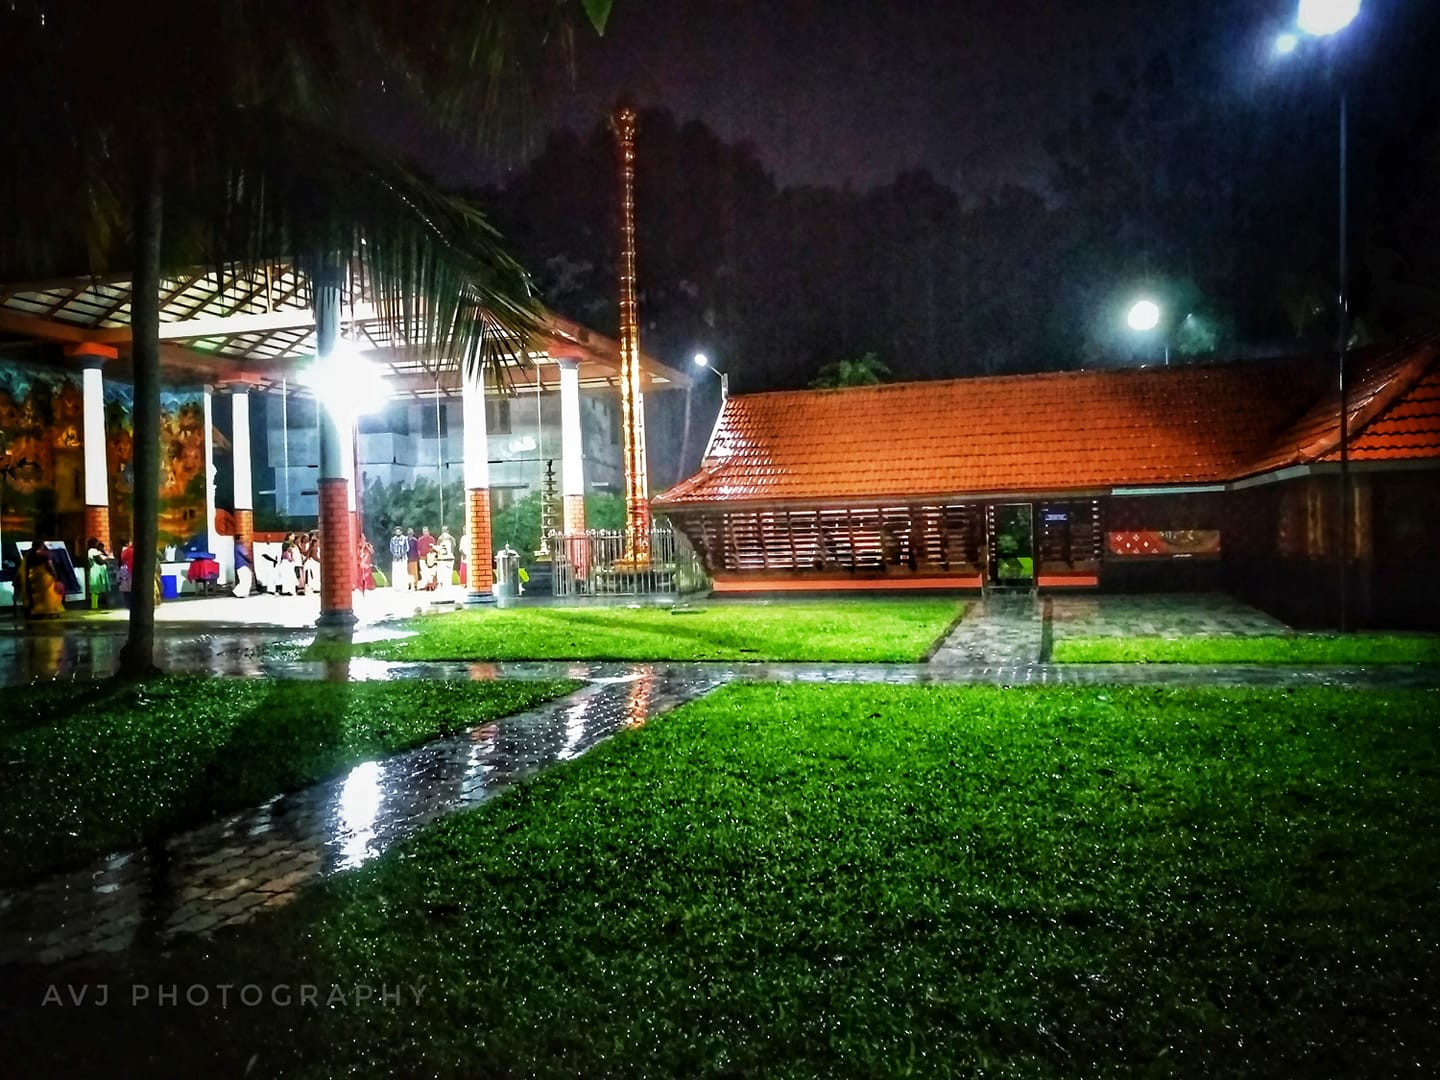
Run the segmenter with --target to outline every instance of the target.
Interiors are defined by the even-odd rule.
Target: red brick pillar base
[[[584,532],[586,527],[585,520],[584,495],[568,494],[563,497],[564,530],[567,534]]]
[[[350,519],[348,505],[348,483],[343,477],[319,479],[319,517],[321,552],[321,609],[318,626],[350,626],[356,621],[353,611],[354,557],[350,534]]]
[[[467,489],[467,522],[470,539],[470,550],[467,554],[467,597],[473,601],[491,599],[494,580],[490,500],[489,488]]]
[[[253,510],[246,509],[244,510],[235,510],[233,514],[235,525],[235,536],[236,542],[246,545],[248,554],[253,558],[254,554],[253,549],[254,514]]]
[[[87,543],[92,538],[98,539],[109,551],[111,545],[109,514],[109,506],[86,506],[84,514],[84,523],[85,539]]]

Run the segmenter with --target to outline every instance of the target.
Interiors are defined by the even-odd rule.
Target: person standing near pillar
[[[413,528],[406,530],[407,552],[407,573],[411,590],[418,590],[420,586],[420,559],[418,539],[415,537]]]
[[[438,577],[439,587],[443,590],[448,590],[453,584],[455,561],[455,541],[447,526],[443,526],[440,536],[436,541],[434,549],[438,563]]]
[[[409,543],[400,526],[395,526],[389,545],[391,562],[390,585],[394,590],[405,591],[408,587],[408,559]]]

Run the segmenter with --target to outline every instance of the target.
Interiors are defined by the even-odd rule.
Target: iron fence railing
[[[649,531],[648,558],[634,559],[632,555],[635,549],[624,530],[592,530],[581,533],[549,533],[549,548],[554,553],[552,594],[557,598],[593,596],[661,595],[693,591],[704,578],[703,571],[690,546],[669,525],[655,525]]]

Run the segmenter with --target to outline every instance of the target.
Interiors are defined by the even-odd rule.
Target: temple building
[[[1333,625],[1340,592],[1340,401],[1334,356],[1131,370],[1090,370],[735,396],[724,402],[699,472],[653,499],[698,551],[720,592],[1018,588],[1121,591],[1224,590],[1249,600],[1298,625]],[[1349,359],[1347,597],[1354,625],[1435,627],[1440,618],[1440,340],[1354,353]]]
[[[162,447],[159,537],[164,575],[179,572],[186,547],[212,553],[229,579],[236,540],[254,540],[256,502],[268,492],[291,501],[290,511],[345,523],[335,551],[353,550],[358,529],[355,478],[371,471],[385,483],[453,473],[464,485],[465,504],[450,523],[473,538],[471,591],[490,588],[489,519],[494,505],[540,483],[543,454],[556,461],[566,529],[582,529],[586,490],[624,490],[616,436],[621,358],[620,344],[557,316],[547,316],[540,338],[503,356],[501,384],[462,373],[456,362],[390,339],[361,279],[335,285],[330,317],[345,353],[335,359],[342,378],[352,360],[377,371],[387,403],[374,418],[345,429],[333,478],[317,467],[325,394],[306,379],[317,368],[317,310],[312,287],[294,267],[276,264],[251,271],[200,268],[161,280]],[[0,284],[0,587],[18,559],[17,542],[62,541],[73,555],[93,536],[117,550],[130,533],[133,443],[130,355],[130,279],[122,275]],[[323,612],[349,606],[354,559],[329,560]],[[687,375],[638,353],[639,384],[646,393],[689,386]]]

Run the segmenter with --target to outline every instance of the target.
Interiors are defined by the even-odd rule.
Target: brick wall
[[[319,517],[321,548],[321,616],[328,612],[349,612],[352,608],[354,549],[350,534],[347,481],[343,478],[329,478],[319,480]]]
[[[490,497],[488,488],[467,489],[467,520],[471,549],[468,554],[467,587],[469,592],[474,593],[490,591],[494,583],[493,544],[492,539]]]
[[[563,525],[564,532],[573,534],[584,532],[586,527],[585,522],[585,516],[584,495],[568,494],[563,497],[564,507],[563,512],[564,516]]]
[[[235,535],[237,542],[243,543],[252,549],[253,556],[254,528],[254,510],[234,510]]]
[[[84,513],[84,538],[86,542],[92,537],[100,540],[108,550],[113,550],[110,533],[110,518],[108,506],[86,506]]]

